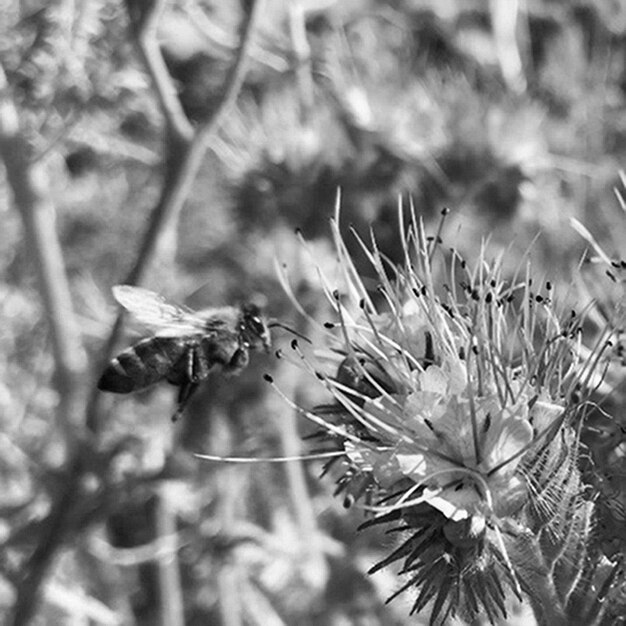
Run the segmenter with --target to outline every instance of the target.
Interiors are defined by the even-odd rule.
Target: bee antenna
[[[272,321],[268,324],[268,328],[279,327],[284,329],[296,336],[304,340],[310,344],[313,344],[309,338],[290,327],[280,322],[276,321]]]

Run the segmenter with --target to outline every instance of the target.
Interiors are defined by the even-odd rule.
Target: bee
[[[178,419],[195,390],[212,373],[239,374],[248,364],[251,351],[264,349],[268,353],[271,343],[269,326],[257,304],[248,304],[195,311],[187,307],[173,303],[155,292],[142,288],[125,285],[113,286],[113,297],[142,324],[155,330],[153,335],[138,342],[111,360],[96,385],[103,391],[125,394],[140,390],[164,380],[179,387],[176,411],[172,419]]]

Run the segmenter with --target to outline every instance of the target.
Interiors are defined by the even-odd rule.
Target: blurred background
[[[384,600],[401,585],[391,570],[369,577],[366,570],[390,552],[394,539],[373,531],[356,532],[364,514],[333,498],[333,468],[321,478],[323,462],[235,465],[197,460],[192,453],[257,457],[298,455],[316,447],[302,438],[314,430],[262,380],[269,372],[285,395],[304,408],[323,401],[299,369],[272,355],[255,354],[240,378],[213,378],[201,387],[180,423],[171,424],[175,392],[165,384],[126,398],[92,393],[104,359],[140,337],[131,323],[112,333],[117,311],[109,289],[130,279],[194,308],[256,301],[271,315],[305,334],[311,332],[279,285],[275,261],[284,264],[301,307],[320,321],[328,314],[311,259],[333,274],[329,221],[341,189],[341,226],[369,239],[370,228],[382,252],[399,261],[398,198],[412,199],[417,214],[433,232],[445,207],[450,208],[443,239],[470,260],[478,255],[483,238],[511,274],[532,258],[534,274],[555,284],[567,306],[583,307],[596,297],[589,332],[600,330],[622,300],[620,280],[583,262],[586,241],[571,226],[571,217],[586,225],[611,259],[623,255],[626,232],[619,172],[626,162],[626,3],[621,0],[266,0],[261,4],[196,0],[143,1],[5,0],[0,8],[0,144],[6,168],[0,170],[0,613],[14,623],[61,624],[365,626],[428,623],[417,615],[409,623],[410,592],[387,605]],[[620,423],[600,414],[587,444],[612,467],[623,463]],[[601,487],[617,502],[605,515],[610,537],[621,534],[619,473],[606,470]],[[345,236],[361,273],[372,274],[356,241]],[[512,606],[509,624],[533,624],[524,607]],[[614,393],[605,407],[609,416],[623,414],[622,397]],[[292,337],[276,329],[274,347],[287,347]],[[299,233],[311,250],[303,256]]]

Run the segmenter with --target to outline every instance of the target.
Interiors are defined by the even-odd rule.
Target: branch
[[[244,0],[245,9],[240,31],[240,43],[236,58],[225,81],[223,93],[219,104],[208,119],[203,121],[196,131],[185,113],[177,94],[176,86],[169,73],[159,46],[157,36],[158,22],[165,8],[167,0],[153,0],[152,4],[144,8],[140,8],[136,0],[126,0],[137,44],[148,73],[153,83],[166,124],[169,133],[182,143],[194,141],[204,143],[219,127],[224,117],[233,105],[241,89],[246,72],[253,40],[252,36],[264,3],[260,0]]]
[[[240,46],[235,60],[226,79],[221,101],[212,114],[210,118],[204,121],[198,130],[195,140],[204,146],[207,141],[219,128],[224,118],[234,104],[243,84],[248,67],[249,59],[253,41],[252,35],[256,29],[264,4],[264,0],[243,0],[246,8],[240,31]]]
[[[170,136],[167,142],[165,159],[166,171],[161,195],[153,211],[148,229],[145,234],[135,263],[125,280],[126,284],[135,284],[141,281],[152,259],[158,237],[169,220],[180,211],[204,159],[208,140],[218,129],[225,115],[234,103],[244,81],[252,38],[263,4],[262,0],[248,0],[249,7],[245,14],[241,29],[241,44],[225,83],[219,105],[215,109],[209,119],[203,121],[191,136],[186,130],[179,132],[173,129],[187,126],[179,121],[179,117],[184,116],[187,125],[192,128],[182,109],[156,41],[156,21],[163,8],[163,0],[158,0],[152,4],[148,11],[142,14],[141,19],[135,18],[137,39],[145,57],[147,68],[152,77],[165,118],[171,123]],[[136,0],[126,0],[130,12],[136,10]]]
[[[43,302],[51,333],[56,372],[56,385],[62,399],[66,399],[75,393],[83,380],[86,369],[86,355],[81,341],[79,328],[74,315],[70,290],[61,248],[56,231],[56,211],[52,201],[45,169],[40,163],[32,163],[30,146],[27,138],[20,128],[17,110],[10,96],[4,73],[0,66],[0,155],[4,162],[8,183],[13,193],[14,202],[22,217],[30,254],[34,260]],[[59,417],[64,423],[68,435],[72,437],[73,428],[79,425],[80,415],[59,412]]]
[[[68,465],[66,474],[67,478],[57,497],[47,518],[42,522],[37,544],[32,554],[23,568],[24,574],[18,586],[16,597],[9,623],[13,626],[25,626],[30,622],[36,611],[40,600],[40,590],[50,567],[55,556],[65,542],[73,525],[75,506],[76,502],[82,497],[81,483],[82,473],[82,456],[77,450]]]
[[[80,440],[83,432],[84,400],[84,388],[87,367],[86,356],[73,310],[69,285],[55,225],[55,207],[51,200],[44,166],[40,161],[32,162],[30,145],[20,126],[17,110],[10,96],[5,74],[0,67],[0,155],[4,161],[8,183],[12,190],[15,204],[22,217],[30,251],[35,263],[43,302],[52,338],[55,367],[55,385],[59,393],[58,418],[65,432],[65,441],[74,460],[68,464],[68,478],[57,499],[56,515],[50,515],[42,525],[38,544],[24,569],[24,574],[18,586],[12,617],[15,625],[27,623],[35,611],[40,588],[54,555],[64,540],[72,510],[69,504],[78,496],[78,472],[74,472],[79,461]]]
[[[143,2],[139,5],[136,0],[127,0],[127,6],[137,46],[141,55],[156,92],[168,132],[171,136],[184,143],[192,141],[194,130],[181,105],[174,82],[169,74],[158,43],[157,34],[158,23],[166,4],[167,0],[155,0],[147,8]]]

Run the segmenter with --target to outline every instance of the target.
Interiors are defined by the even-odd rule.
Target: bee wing
[[[202,333],[205,329],[206,320],[187,307],[172,303],[159,294],[147,289],[126,285],[117,285],[112,288],[113,294],[118,303],[133,315],[137,321],[145,325],[157,328],[160,336],[179,336]]]

